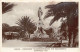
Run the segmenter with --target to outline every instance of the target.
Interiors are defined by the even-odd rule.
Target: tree
[[[20,17],[22,18],[18,20],[17,23],[22,29],[23,33],[21,34],[24,34],[24,37],[26,32],[29,34],[29,38],[30,38],[30,34],[33,34],[36,29],[36,27],[34,23],[28,18],[30,17],[24,16],[22,17]]]
[[[53,34],[54,32],[52,28],[48,28],[50,29],[44,29],[44,31],[45,31],[48,36],[49,34],[49,38],[53,38]]]
[[[20,32],[22,30],[20,26],[12,26],[10,27],[12,32]]]
[[[69,42],[69,46],[73,46],[75,42],[74,40],[76,35],[77,35],[78,31],[78,3],[74,2],[63,2],[59,3],[55,5],[49,5],[45,7],[50,9],[48,11],[47,13],[44,18],[44,19],[50,17],[48,16],[53,16],[55,17],[51,20],[50,25],[52,25],[52,23],[56,22],[55,21],[60,19],[61,18],[65,18],[66,17],[67,18],[67,22],[66,23],[68,27],[68,32]],[[71,41],[72,41],[72,42],[71,43]]]
[[[8,24],[4,23],[2,23],[2,31],[5,32],[9,31],[10,29],[9,30],[10,26]]]
[[[2,2],[2,14],[3,14],[7,12],[11,11],[14,5],[15,4],[11,4],[6,2]]]
[[[10,26],[8,24],[4,23],[2,23],[2,37],[5,38],[5,34],[3,33],[10,31]]]
[[[61,35],[67,40],[68,40],[68,25],[66,24],[67,20],[63,20],[62,18],[62,23],[60,27],[59,26],[60,29],[58,31],[60,34]]]

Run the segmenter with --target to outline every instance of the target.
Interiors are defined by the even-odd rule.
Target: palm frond
[[[3,14],[7,12],[11,11],[14,5],[15,4],[5,3],[7,2],[2,2],[2,14]]]
[[[53,5],[49,5],[45,7],[51,9],[49,10],[48,11],[44,18],[45,19],[51,16],[54,16],[54,19],[51,20],[50,24],[55,23],[53,22],[61,18],[62,17],[68,16],[67,17],[69,18],[70,13],[74,12],[73,11],[74,9],[75,11],[77,7],[78,9],[78,4],[74,2],[63,2]],[[72,11],[72,12],[71,12],[71,11]]]
[[[22,18],[17,21],[17,24],[23,28],[23,29],[29,33],[33,33],[36,29],[36,28],[35,24],[31,21],[32,20],[28,18],[30,17],[24,16],[22,17],[20,17]]]

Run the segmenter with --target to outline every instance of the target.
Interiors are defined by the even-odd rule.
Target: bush
[[[51,42],[56,40],[54,38],[50,39],[52,38],[39,38],[35,37],[29,40],[32,41],[36,41],[47,42]]]

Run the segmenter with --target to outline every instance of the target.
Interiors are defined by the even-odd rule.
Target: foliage
[[[11,26],[10,28],[12,32],[20,32],[22,30],[20,26]]]
[[[29,34],[33,34],[36,29],[36,27],[34,23],[32,23],[32,21],[28,18],[30,17],[25,16],[21,17],[21,19],[18,19],[17,23],[22,29],[23,32],[25,32],[21,34],[25,34],[27,31]]]
[[[5,32],[6,32],[10,30],[10,26],[8,24],[4,23],[2,25],[2,31]]]
[[[68,34],[68,37],[69,37],[69,45],[71,42],[72,37],[71,36],[73,35],[73,39],[75,39],[75,37],[77,35],[77,32],[78,32],[78,3],[75,2],[62,2],[55,5],[48,5],[48,6],[46,6],[46,8],[49,8],[48,12],[47,12],[47,14],[45,15],[44,19],[49,17],[49,16],[54,16],[54,18],[51,20],[50,25],[52,25],[52,23],[54,23],[56,20],[59,20],[60,18],[65,18],[66,17],[67,18],[67,22],[64,24],[61,25],[62,26],[61,28],[61,31],[64,31],[65,29],[64,27],[66,27],[65,24],[68,26],[68,32],[69,34]],[[73,41],[74,42],[74,40]],[[63,26],[64,26],[64,27]],[[62,27],[63,27],[63,28]]]
[[[10,31],[10,26],[8,24],[4,23],[2,23],[2,37],[5,38],[5,36],[4,32],[6,32]]]
[[[46,8],[50,8],[50,11],[49,9],[47,13],[44,18],[44,19],[50,16],[54,16],[55,17],[51,20],[50,25],[55,21],[61,18],[62,17],[66,17],[72,19],[73,17],[74,16],[74,18],[77,18],[78,14],[78,4],[74,2],[62,2],[60,3],[59,3],[55,5],[50,5],[46,6]],[[70,21],[69,20],[69,22],[70,22]],[[74,14],[74,15],[73,15],[73,14]]]
[[[7,12],[11,11],[14,5],[15,4],[5,3],[7,2],[2,2],[2,14],[3,14]]]

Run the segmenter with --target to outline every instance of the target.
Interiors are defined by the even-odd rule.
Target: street
[[[13,40],[5,40],[2,44],[3,47],[47,47],[45,46],[50,45],[55,42],[34,42],[30,41],[32,42],[28,41],[27,41],[15,40],[17,39]]]

